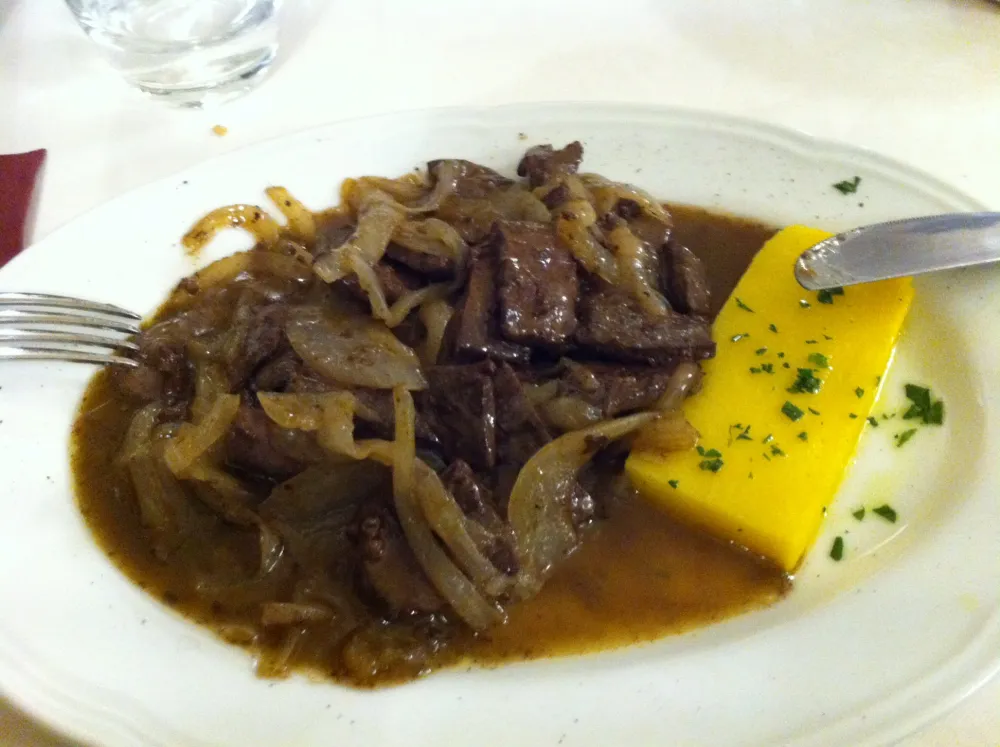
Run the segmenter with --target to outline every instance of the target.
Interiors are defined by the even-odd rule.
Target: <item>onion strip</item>
[[[215,209],[199,220],[182,238],[182,244],[188,253],[194,255],[204,248],[219,231],[231,227],[242,228],[249,232],[258,243],[272,244],[279,239],[280,227],[273,217],[258,206],[242,204],[236,204]]]

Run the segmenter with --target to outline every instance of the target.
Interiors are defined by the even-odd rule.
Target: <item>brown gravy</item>
[[[580,549],[558,569],[538,596],[511,607],[508,624],[482,636],[462,635],[431,661],[430,670],[462,659],[485,664],[607,649],[650,640],[715,621],[775,601],[787,588],[787,578],[776,569],[737,549],[682,526],[641,501],[622,501],[609,507],[609,517],[594,528]],[[156,560],[145,539],[128,478],[114,460],[135,406],[120,394],[105,371],[100,373],[87,388],[72,435],[72,465],[79,508],[101,547],[130,579],[165,603],[240,644],[239,631],[254,622],[238,612],[207,603],[192,592],[190,579],[183,571]],[[756,222],[685,206],[671,206],[679,240],[705,259],[716,305],[721,305],[760,246],[772,235],[774,229]],[[399,678],[374,674],[367,682],[349,678],[330,664],[333,657],[322,641],[310,640],[294,659],[301,668],[356,685],[379,685]]]

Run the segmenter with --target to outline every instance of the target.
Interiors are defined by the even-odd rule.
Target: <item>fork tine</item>
[[[15,308],[0,308],[0,326],[9,326],[13,325],[22,326],[28,325],[33,326],[39,325],[81,327],[110,330],[127,334],[136,334],[139,330],[138,320],[129,321],[104,318],[73,313],[68,309],[62,312],[39,313]]]
[[[8,347],[0,346],[0,360],[33,360],[64,361],[99,364],[112,364],[135,367],[139,364],[134,360],[123,356],[84,352],[74,348],[54,348]]]
[[[28,306],[75,309],[82,311],[93,312],[137,321],[142,319],[139,314],[115,305],[95,302],[65,296],[49,294],[14,292],[0,292],[0,308],[15,306],[23,307]]]
[[[37,344],[74,344],[115,349],[138,350],[138,345],[130,339],[82,333],[70,333],[44,329],[30,330],[4,330],[0,329],[0,345],[5,343],[20,346],[28,343]]]

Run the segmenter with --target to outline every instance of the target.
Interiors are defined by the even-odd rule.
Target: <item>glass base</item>
[[[275,50],[271,49],[255,61],[253,65],[245,69],[227,81],[213,81],[209,84],[194,86],[180,86],[176,85],[166,86],[134,79],[128,81],[149,97],[173,106],[198,109],[217,105],[239,97],[255,88],[268,73],[275,56]]]

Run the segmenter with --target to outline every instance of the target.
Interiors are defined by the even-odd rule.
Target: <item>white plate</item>
[[[290,745],[595,744],[774,745],[880,744],[905,734],[944,711],[992,675],[1000,662],[1000,465],[989,457],[1000,445],[1000,273],[983,269],[924,279],[886,392],[898,401],[903,381],[920,380],[945,397],[946,427],[923,430],[902,450],[892,448],[890,425],[871,432],[791,596],[771,608],[655,644],[593,656],[515,665],[489,671],[450,671],[401,687],[368,694],[298,679],[277,683],[253,679],[248,656],[164,608],[127,581],[92,542],[70,495],[66,450],[71,416],[90,369],[68,365],[3,365],[0,374],[0,689],[25,709],[78,738],[108,745]],[[265,186],[282,183],[314,208],[331,204],[341,178],[366,173],[397,175],[432,157],[458,156],[509,170],[529,142],[584,140],[587,169],[637,183],[667,199],[716,207],[778,223],[805,222],[832,229],[925,213],[978,208],[974,202],[919,172],[852,148],[720,116],[669,110],[597,105],[536,106],[409,113],[330,125],[232,154],[122,197],[49,236],[0,272],[0,287],[81,295],[150,311],[177,279],[192,269],[176,242],[192,221],[214,205],[260,201]],[[849,517],[855,505],[888,501],[898,508],[899,524]],[[832,536],[848,531],[846,559],[837,565],[826,556]],[[843,196],[830,185],[858,174],[863,178],[857,195]],[[242,243],[232,234],[212,247],[215,256]]]

